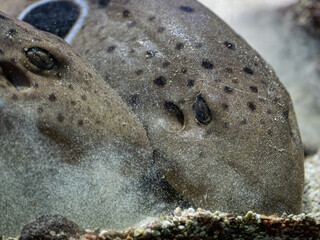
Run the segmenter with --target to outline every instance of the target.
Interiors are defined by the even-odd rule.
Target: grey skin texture
[[[169,1],[165,0],[159,1],[128,0],[108,1],[93,0],[88,2],[90,9],[82,27],[71,43],[72,47],[85,57],[133,110],[144,125],[153,149],[155,163],[159,166],[167,181],[179,192],[196,206],[209,209],[239,213],[244,213],[249,210],[265,213],[300,213],[304,178],[303,163],[303,150],[292,104],[290,97],[270,66],[240,37],[213,13],[197,2],[189,0]]]
[[[146,133],[142,125],[133,113],[110,86],[103,81],[82,57],[76,53],[61,39],[45,32],[41,32],[26,23],[10,18],[2,13],[0,19],[1,28],[0,43],[0,95],[2,115],[2,123],[9,123],[1,126],[2,132],[0,139],[5,142],[5,132],[10,130],[9,125],[19,120],[34,120],[39,131],[58,143],[72,157],[67,161],[77,161],[77,157],[98,144],[107,142],[114,146],[123,147],[133,154],[127,161],[129,165],[146,165],[148,153],[150,149]],[[11,114],[17,114],[17,120],[12,119]]]

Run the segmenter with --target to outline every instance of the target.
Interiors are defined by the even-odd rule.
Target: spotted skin
[[[40,32],[28,24],[11,18],[3,13],[0,14],[0,47],[1,51],[0,58],[0,96],[2,119],[10,119],[11,124],[17,124],[30,116],[36,123],[36,129],[63,146],[67,152],[73,153],[68,161],[77,161],[82,154],[100,144],[110,144],[133,153],[132,158],[127,160],[127,166],[146,166],[149,159],[150,146],[144,128],[138,119],[109,85],[105,83],[83,58],[76,53],[61,39],[45,32]],[[0,141],[5,142],[6,134],[0,134]],[[3,132],[4,126],[0,126]]]
[[[168,1],[150,1],[134,0],[104,1],[92,0],[87,18],[71,45],[90,61],[96,69],[127,103],[137,115],[146,128],[154,153],[155,161],[171,185],[195,205],[200,207],[237,213],[244,213],[249,210],[266,213],[297,213],[301,211],[301,205],[304,175],[303,168],[303,152],[298,128],[290,96],[279,81],[272,68],[239,36],[214,14],[197,2],[190,0]]]

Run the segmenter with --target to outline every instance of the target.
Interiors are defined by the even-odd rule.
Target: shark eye
[[[205,101],[201,95],[199,95],[198,94],[197,99],[193,105],[193,108],[194,114],[196,118],[199,123],[207,125],[208,124],[211,122],[212,118],[211,112]]]
[[[57,62],[55,58],[46,50],[41,48],[35,47],[31,47],[33,48],[25,49],[25,53],[28,60],[31,63],[35,66],[40,70],[51,70],[57,68]]]

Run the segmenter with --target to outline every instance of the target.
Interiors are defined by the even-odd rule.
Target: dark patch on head
[[[258,92],[258,88],[255,86],[251,86],[249,87],[252,92]]]
[[[184,116],[182,112],[178,106],[171,102],[167,101],[164,103],[164,107],[166,110],[170,115],[175,117],[182,126],[184,123]]]
[[[252,102],[248,102],[248,106],[251,111],[254,111],[256,108],[255,104]]]
[[[82,126],[83,124],[83,120],[78,120],[78,126]]]
[[[148,50],[146,53],[147,58],[151,58],[155,56],[157,52],[156,50]]]
[[[221,105],[224,110],[228,110],[229,109],[229,105],[225,103],[222,103]]]
[[[155,16],[151,16],[147,19],[150,21],[154,21],[156,17]]]
[[[129,21],[131,22],[127,22],[129,23],[127,24],[129,28],[136,26],[137,22],[136,24],[136,21]]]
[[[110,2],[110,0],[99,0],[98,5],[99,8],[107,7]]]
[[[23,70],[18,67],[17,65],[10,62],[0,62],[0,71],[1,73],[1,68],[4,76],[7,80],[8,82],[6,83],[11,83],[18,91],[21,89],[30,87],[30,81]]]
[[[158,33],[161,33],[165,31],[165,27],[159,27],[157,30]]]
[[[194,86],[195,82],[195,80],[193,79],[188,79],[187,87],[188,86],[190,88]]]
[[[198,96],[197,94],[197,98],[194,104],[193,105],[193,111],[198,123],[207,125],[208,124],[211,122],[212,118],[211,112],[204,99],[201,95],[200,93]]]
[[[130,15],[130,11],[129,10],[125,10],[123,13],[123,17],[126,18],[128,18]]]
[[[175,49],[178,50],[182,50],[184,47],[184,43],[180,42],[178,44],[177,42]]]
[[[193,9],[191,7],[187,6],[180,6],[180,9],[185,12],[189,12],[187,13],[193,12]]]
[[[131,96],[129,100],[129,104],[132,105],[136,105],[138,103],[139,99],[140,99],[138,94],[135,94]]]
[[[234,50],[234,45],[231,43],[227,41],[225,41],[224,44],[228,49]]]
[[[226,68],[226,70],[225,68],[226,72],[231,73],[233,72],[232,68]]]
[[[166,85],[166,78],[162,76],[160,76],[154,80],[154,82],[158,87],[162,87]]]
[[[226,87],[225,85],[224,90],[226,93],[230,93],[234,90],[233,89],[227,86]]]
[[[77,20],[80,14],[80,10],[78,5],[70,1],[54,1],[44,4],[40,5],[29,12],[22,20],[26,22],[41,30],[49,32],[58,36],[64,39],[68,33]]]
[[[37,110],[38,113],[43,113],[43,108],[42,107],[38,107]]]
[[[25,51],[26,56],[29,62],[31,63],[35,66],[40,70],[52,70],[58,67],[56,59],[46,50],[38,47],[33,47],[26,50]]]
[[[8,35],[12,36],[16,34],[18,32],[14,29],[9,29],[8,34]]]
[[[254,71],[253,73],[253,70],[248,67],[244,67],[243,70],[244,72],[250,75],[253,75]]]
[[[246,125],[247,123],[247,119],[244,118],[240,120],[240,124],[242,125]]]
[[[182,68],[181,71],[182,74],[186,74],[187,73],[187,69],[186,68]]]
[[[49,96],[49,100],[53,102],[54,101],[56,101],[56,97],[54,93],[51,93]]]
[[[135,70],[135,74],[139,76],[140,75],[144,72],[142,71],[144,70],[140,69],[136,71]]]
[[[195,43],[195,47],[198,48],[202,48],[203,44],[199,42],[197,43]]]
[[[81,98],[83,101],[86,101],[87,97],[84,95],[82,95]]]
[[[114,51],[116,47],[117,46],[111,45],[113,46],[109,46],[107,50],[108,53],[110,53]]]
[[[168,67],[170,64],[171,63],[167,61],[163,63],[162,66],[164,68]]]
[[[63,122],[65,118],[64,117],[61,113],[59,113],[57,118],[59,122]]]
[[[202,62],[202,67],[209,70],[213,69],[213,65],[208,59],[204,59]]]

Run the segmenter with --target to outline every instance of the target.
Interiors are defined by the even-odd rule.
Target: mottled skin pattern
[[[169,183],[194,204],[200,207],[237,213],[244,213],[249,210],[266,213],[297,213],[301,211],[301,202],[304,176],[303,169],[303,151],[291,100],[287,92],[279,81],[272,69],[256,52],[214,14],[195,1],[189,0],[169,1],[165,0],[159,1],[126,0],[112,1],[91,0],[89,4],[90,10],[83,26],[71,45],[90,61],[96,69],[130,106],[144,125],[154,151],[154,158]]]
[[[67,161],[76,162],[79,156],[102,143],[125,149],[132,154],[132,158],[128,159],[126,164],[134,166],[145,166],[150,157],[150,149],[148,139],[142,125],[130,109],[126,106],[118,95],[101,78],[82,57],[77,54],[62,39],[47,33],[38,31],[29,24],[10,18],[1,12],[0,19],[0,105],[1,118],[0,143],[6,141],[6,133],[10,132],[10,125],[17,125],[22,121],[31,119],[35,121],[37,129],[64,148],[68,157]],[[38,49],[43,58],[39,61],[34,62],[29,54],[31,49]]]

